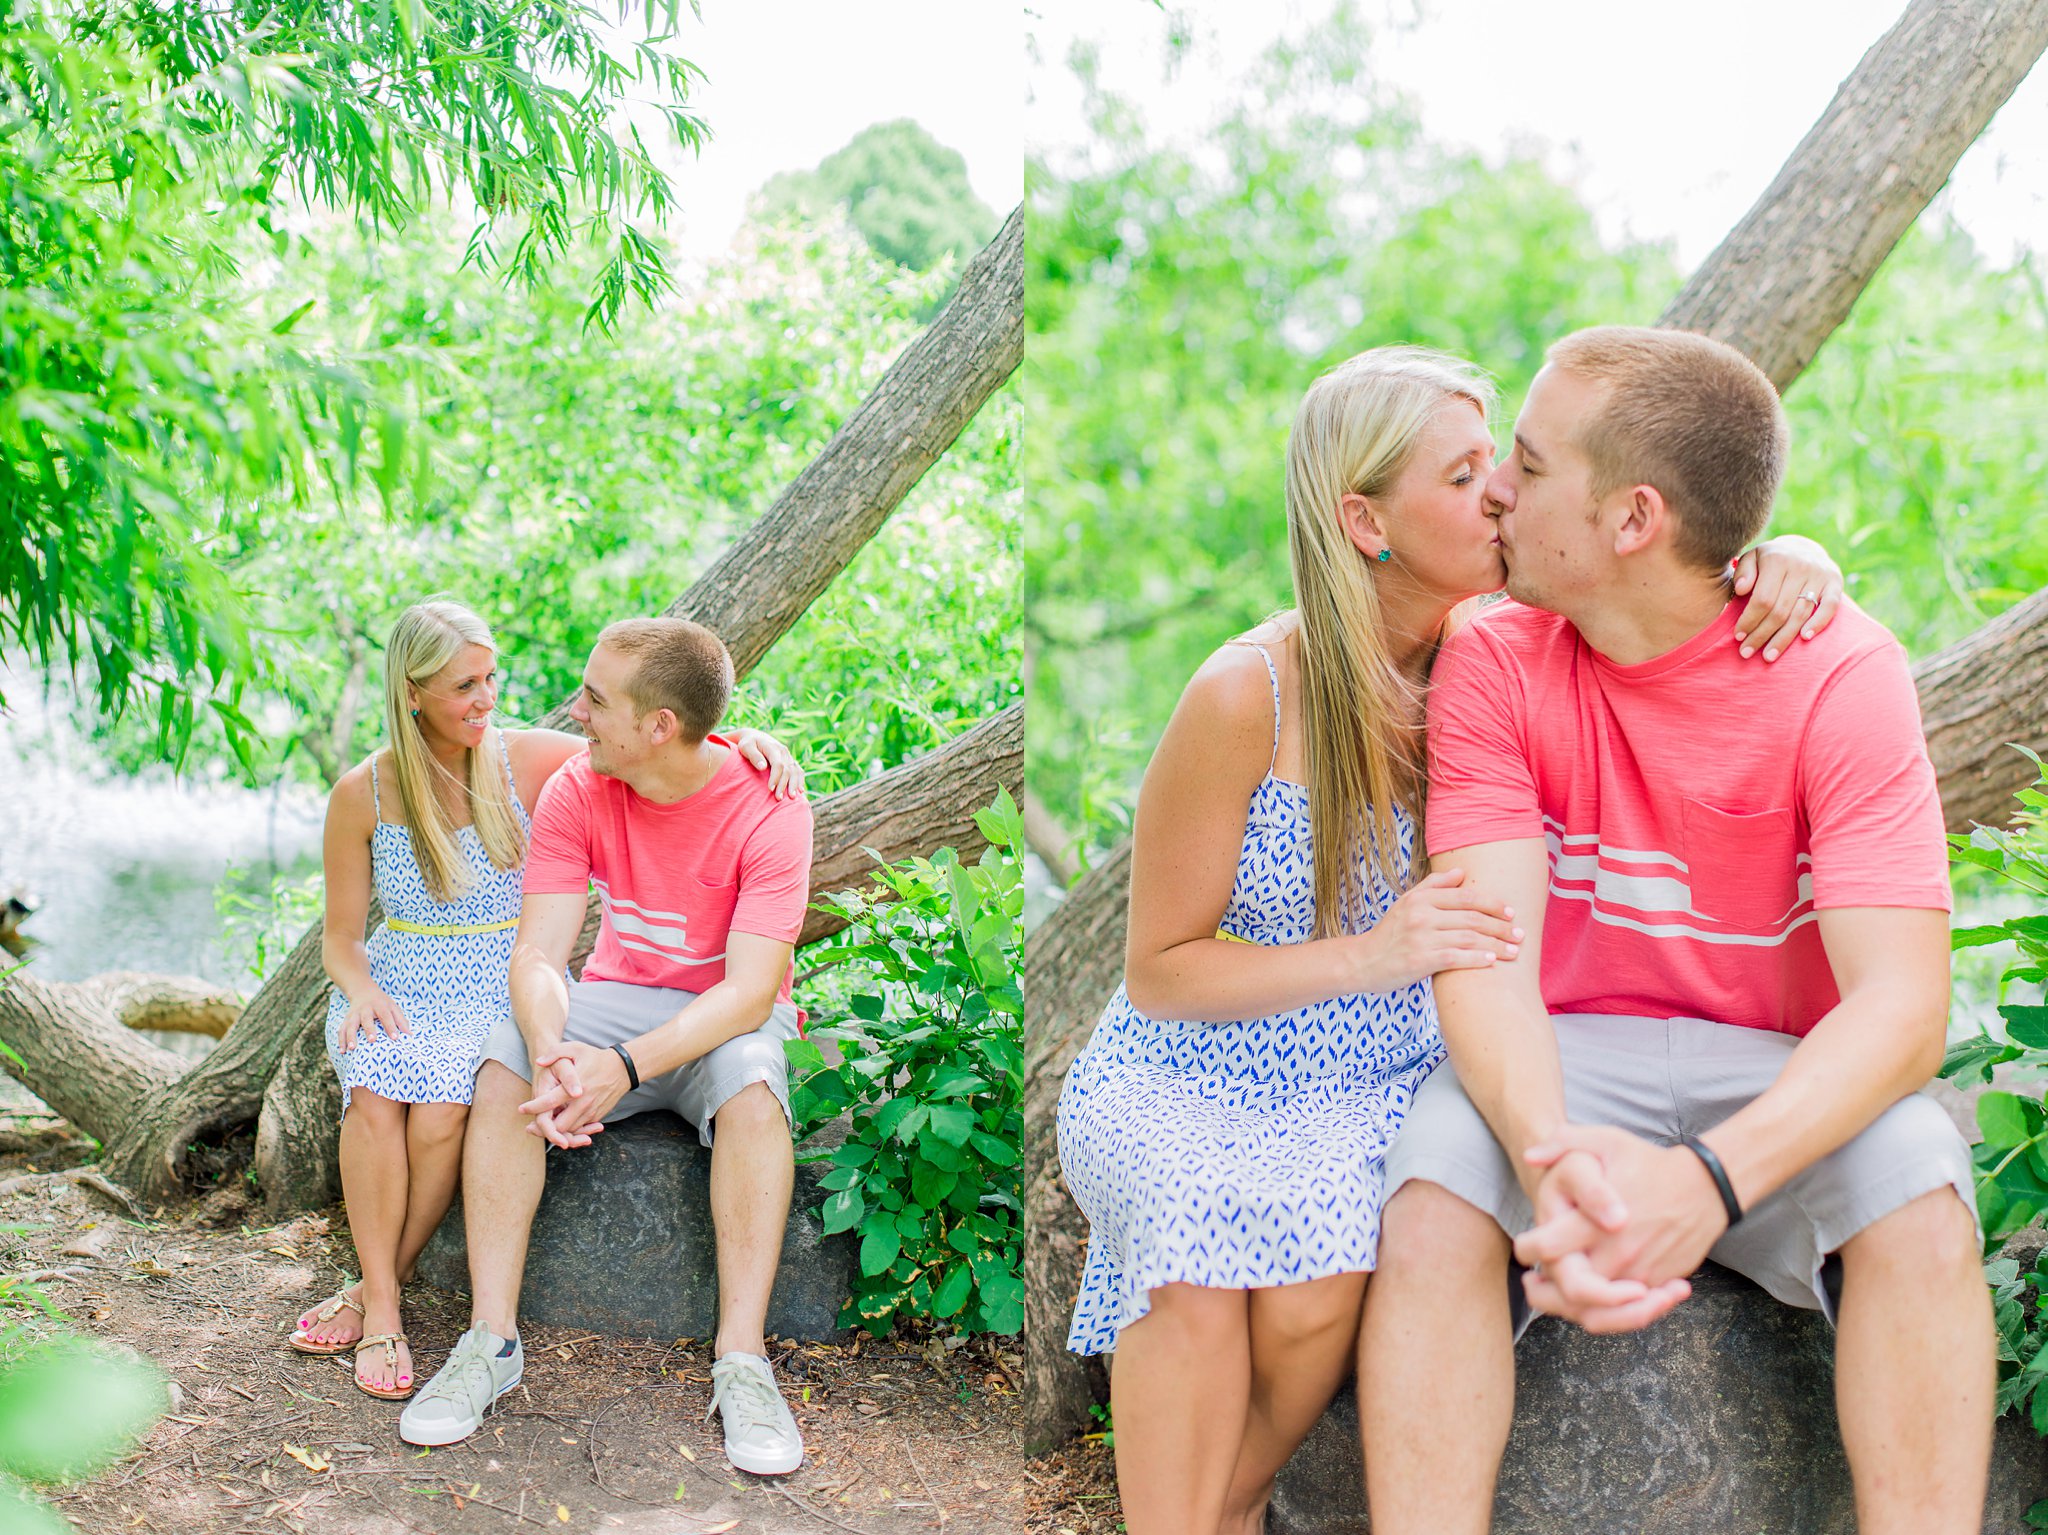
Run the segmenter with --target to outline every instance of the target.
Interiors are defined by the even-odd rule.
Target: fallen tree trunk
[[[2048,0],[1913,0],[1897,24],[1866,54],[1760,200],[1687,282],[1658,323],[1708,333],[1745,351],[1783,391],[1797,378],[1896,243],[2048,44]],[[1059,1084],[1115,985],[1125,942],[1129,842],[1073,886],[1031,938],[1026,1100],[1027,1451],[1041,1450],[1084,1428],[1103,1379],[1058,1347],[1079,1278],[1086,1226],[1060,1182],[1050,1143]],[[2010,813],[2010,793],[2032,779],[2032,767],[2003,743],[2048,744],[2048,593],[2043,593],[1923,664],[1915,673],[1951,830]]]
[[[244,1004],[240,995],[233,990],[196,977],[160,975],[125,971],[102,973],[79,985],[96,993],[99,1003],[129,1029],[201,1034],[219,1040],[240,1016]]]
[[[1950,831],[1967,831],[1973,823],[2005,826],[2017,808],[2013,796],[2036,780],[2034,767],[2008,743],[2019,743],[2048,756],[2048,588],[2028,598],[1914,668],[1923,724],[1939,784],[1946,822]]]
[[[970,861],[987,845],[972,816],[995,799],[999,787],[1020,792],[1024,749],[1023,709],[1017,704],[925,756],[817,802],[816,831],[809,900],[863,884],[877,856],[890,863],[948,846]],[[339,1196],[337,1088],[325,1051],[324,1028],[305,1029],[288,1048],[264,1091],[253,1164],[269,1211],[274,1215],[326,1205]],[[595,941],[600,908],[593,895],[571,966],[580,970]],[[808,914],[799,944],[808,944],[845,926],[843,920],[815,910]]]
[[[25,969],[0,982],[0,1038],[18,1059],[4,1061],[9,1074],[79,1127],[105,1141],[140,1101],[185,1070],[190,1063],[129,1030],[89,984],[42,982]]]
[[[786,493],[667,611],[707,623],[722,634],[743,676],[841,570],[1022,358],[1022,225],[1019,211],[972,264],[940,317],[890,368],[876,389]],[[317,929],[307,933],[260,989],[222,1044],[193,1070],[137,1095],[116,1124],[102,1120],[106,1171],[151,1204],[180,1194],[187,1147],[243,1128],[260,1113],[266,1089],[288,1055],[303,1063],[316,1057],[306,1035],[318,1032],[328,994]],[[324,1141],[306,1142],[306,1125],[281,1097],[264,1164],[284,1181],[308,1187],[331,1181],[316,1168],[302,1179],[282,1170],[300,1144],[319,1162]],[[549,725],[566,723],[566,704],[546,717]],[[54,1043],[44,1030],[33,1049]]]

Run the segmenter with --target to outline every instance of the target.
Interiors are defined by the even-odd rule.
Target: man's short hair
[[[700,742],[717,726],[727,706],[734,683],[734,671],[728,651],[716,634],[698,623],[671,617],[624,619],[605,627],[596,642],[636,661],[624,688],[643,716],[665,707],[675,714],[686,742]]]
[[[1595,498],[1630,484],[1652,484],[1677,515],[1676,550],[1682,558],[1708,569],[1720,569],[1764,531],[1785,467],[1788,445],[1787,419],[1774,385],[1754,363],[1730,346],[1694,332],[1605,325],[1582,330],[1557,342],[1547,353],[1550,365],[1603,388],[1599,402],[1577,426],[1576,441],[1591,463]]]

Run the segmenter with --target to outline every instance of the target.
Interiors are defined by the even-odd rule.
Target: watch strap
[[[641,1079],[632,1055],[623,1044],[614,1044],[609,1047],[616,1053],[624,1064],[629,1080],[629,1091],[636,1089],[641,1085]]]
[[[1735,1194],[1724,1166],[1717,1155],[1703,1142],[1693,1135],[1680,1136],[1679,1142],[1697,1156],[1712,1178],[1723,1205],[1730,1229],[1742,1220],[1744,1212]]]

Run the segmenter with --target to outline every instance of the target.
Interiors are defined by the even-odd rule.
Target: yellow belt
[[[436,936],[470,935],[508,930],[518,927],[518,918],[488,924],[435,926],[415,924],[398,919],[387,918],[384,925],[390,929],[403,932]]]
[[[1239,943],[1250,944],[1256,946],[1256,941],[1241,936],[1223,929],[1219,927],[1215,935],[1217,939]]]

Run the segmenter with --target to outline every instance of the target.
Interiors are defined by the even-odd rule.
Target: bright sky
[[[1898,19],[1906,0],[1721,0],[1711,8],[1643,4],[1641,0],[1472,0],[1362,0],[1361,14],[1386,20],[1390,11],[1422,19],[1374,49],[1385,70],[1415,103],[1429,137],[1498,159],[1511,148],[1537,150],[1554,173],[1580,189],[1608,234],[1673,239],[1685,270],[1701,260],[1762,192],[1861,56]],[[1329,0],[1287,0],[1158,8],[1138,0],[1040,0],[1031,23],[1038,62],[1031,71],[1027,139],[1036,151],[1065,151],[1086,141],[1066,56],[1077,37],[1100,43],[1103,85],[1133,102],[1154,134],[1185,143],[1200,134],[1221,92],[1267,44],[1330,12]],[[2036,68],[1961,162],[1942,198],[1992,258],[2003,264],[2027,246],[2048,256],[2048,65]],[[1170,81],[1165,66],[1169,20],[1189,32],[1192,44]]]
[[[669,231],[685,255],[702,261],[724,251],[741,221],[748,196],[778,171],[810,169],[870,124],[908,116],[965,158],[972,188],[1001,217],[1022,198],[1023,17],[1011,0],[780,0],[701,0],[701,22],[684,5],[675,49],[709,76],[691,102],[715,135],[697,160],[678,154],[674,170],[682,214]]]

